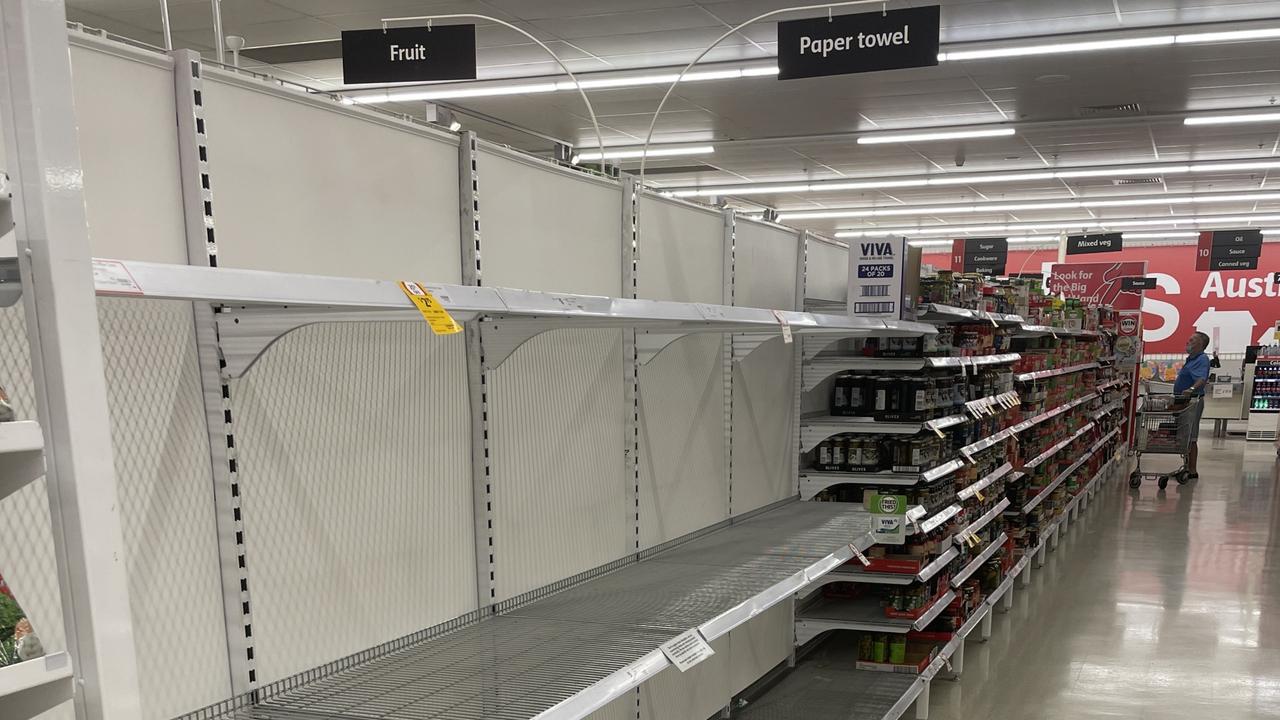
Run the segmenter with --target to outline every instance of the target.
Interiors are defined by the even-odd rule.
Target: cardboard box
[[[859,660],[854,667],[859,670],[919,675],[937,658],[938,646],[930,643],[917,643],[909,640],[907,644],[905,662],[900,664],[871,662]]]

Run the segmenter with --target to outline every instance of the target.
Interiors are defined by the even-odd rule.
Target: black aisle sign
[[[1234,246],[1260,246],[1264,240],[1260,229],[1252,229],[1237,231],[1213,231],[1211,243],[1213,247]]]
[[[778,22],[778,43],[779,79],[783,80],[937,65],[940,33],[940,9],[937,5],[924,7]]]
[[[1156,289],[1157,285],[1156,279],[1151,277],[1123,277],[1121,291],[1139,291],[1143,290]]]
[[[966,238],[953,241],[953,254],[952,269],[959,272],[974,273],[991,276],[1002,275],[1006,272],[1008,245],[1006,238]]]
[[[1123,248],[1122,233],[1107,233],[1105,234],[1080,235],[1068,236],[1066,255],[1100,253],[1119,251]]]
[[[1258,257],[1249,258],[1231,259],[1217,257],[1213,257],[1210,261],[1209,266],[1209,270],[1255,270],[1258,266]]]
[[[1230,258],[1259,258],[1262,247],[1262,244],[1256,245],[1216,245],[1212,246],[1212,257],[1225,259]]]
[[[476,49],[475,24],[442,25],[431,28],[419,27],[342,31],[343,82],[347,84],[412,82],[476,79]]]

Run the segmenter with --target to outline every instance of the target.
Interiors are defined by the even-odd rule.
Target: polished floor
[[[1135,491],[1117,484],[1107,488],[1081,522],[1074,524],[1043,570],[1033,574],[1032,587],[1018,590],[1011,613],[995,613],[992,640],[980,644],[975,633],[967,645],[964,672],[960,680],[933,682],[930,720],[1200,719],[1280,718],[1280,491],[1275,448],[1269,443],[1212,438],[1207,422],[1201,437],[1200,480],[1161,492],[1153,482]]]

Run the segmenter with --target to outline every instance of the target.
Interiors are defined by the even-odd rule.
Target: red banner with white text
[[[1156,278],[1157,288],[1143,292],[1143,336],[1146,354],[1182,354],[1187,336],[1198,329],[1213,338],[1212,349],[1224,354],[1242,353],[1249,344],[1274,344],[1274,330],[1280,318],[1280,287],[1274,281],[1275,272],[1280,269],[1280,257],[1267,262],[1268,252],[1264,251],[1258,270],[1230,271],[1202,271],[1196,269],[1196,245],[1132,247],[1103,256],[1067,257],[1068,264],[1110,262],[1147,261],[1147,276]],[[1032,251],[1010,250],[1007,267],[1011,273],[1016,271],[1049,273],[1049,266],[1056,263],[1057,248]],[[922,261],[943,268],[950,267],[950,254],[929,253]],[[1274,257],[1280,254],[1280,248],[1265,247]]]

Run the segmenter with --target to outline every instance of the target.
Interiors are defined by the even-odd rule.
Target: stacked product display
[[[1260,349],[1259,356],[1256,364],[1253,382],[1253,393],[1250,405],[1250,411],[1267,411],[1280,412],[1280,346],[1269,346]]]
[[[802,382],[811,409],[821,397],[829,398],[828,410],[808,412],[801,421],[801,493],[810,500],[869,504],[886,494],[902,497],[907,507],[905,538],[900,544],[882,543],[830,574],[796,604],[796,643],[803,653],[814,648],[820,635],[829,643],[854,643],[857,669],[918,676],[926,684],[941,663],[961,653],[964,640],[1046,544],[1056,544],[1056,531],[1111,467],[1121,442],[1130,381],[1114,362],[1115,315],[1110,309],[1046,297],[1036,280],[990,281],[974,275],[942,273],[921,283],[919,318],[937,325],[939,334],[908,344],[868,340],[806,354]]]
[[[1280,345],[1270,345],[1259,348],[1252,380],[1252,394],[1249,401],[1246,437],[1250,440],[1275,441],[1280,437]]]

